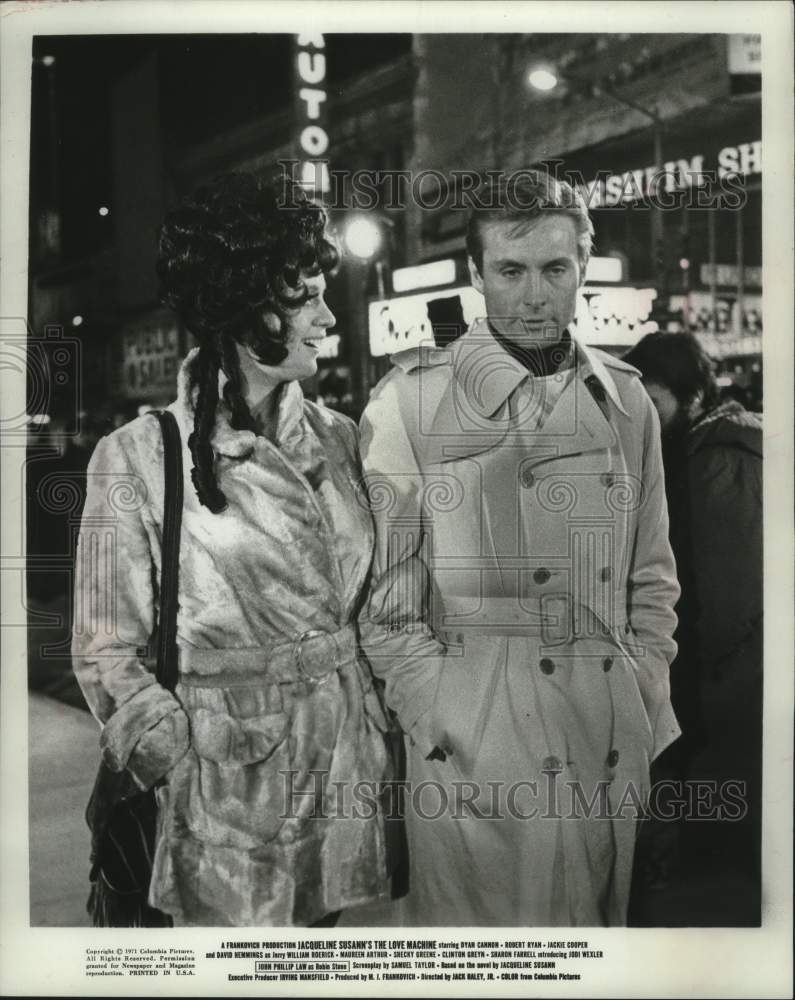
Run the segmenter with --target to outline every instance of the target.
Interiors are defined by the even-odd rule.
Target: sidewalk
[[[99,762],[99,726],[89,713],[35,692],[29,692],[29,742],[30,918],[31,926],[74,927],[90,925],[85,906],[89,888],[89,833],[83,817]]]

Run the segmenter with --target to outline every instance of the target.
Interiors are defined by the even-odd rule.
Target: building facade
[[[340,243],[351,220],[364,216],[380,231],[380,248],[365,260],[349,253],[329,283],[329,301],[338,320],[318,376],[306,391],[357,417],[393,351],[432,338],[441,343],[456,337],[483,307],[468,283],[465,258],[466,190],[487,172],[543,167],[580,185],[590,205],[596,230],[595,261],[577,318],[586,340],[622,352],[655,325],[695,331],[732,377],[747,383],[761,371],[761,106],[755,37],[714,35],[455,34],[410,36],[401,54],[336,86],[323,81],[323,121],[332,186],[324,193]],[[113,235],[100,252],[64,269],[43,251],[32,256],[30,318],[37,331],[81,312],[86,320],[78,333],[91,360],[89,379],[94,405],[127,419],[142,406],[160,405],[173,396],[176,369],[191,340],[158,301],[154,269],[157,227],[167,206],[203,182],[227,170],[265,171],[280,161],[294,165],[301,156],[295,99],[198,144],[182,141],[163,119],[164,90],[170,81],[156,47],[128,60],[115,76],[107,98],[112,125]],[[544,92],[528,84],[530,73],[541,68],[557,82]],[[656,201],[649,197],[655,174],[663,174]],[[50,206],[45,204],[39,229],[46,237]],[[405,274],[405,267],[441,265]]]

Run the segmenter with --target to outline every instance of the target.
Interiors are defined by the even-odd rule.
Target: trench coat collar
[[[579,359],[580,377],[587,381],[588,378],[593,377],[597,380],[618,410],[625,416],[629,417],[629,413],[624,405],[615,382],[606,365],[592,349],[575,340],[576,349]]]
[[[228,379],[224,372],[220,370],[218,380],[219,401],[216,413],[215,425],[210,441],[212,448],[217,454],[233,458],[246,458],[253,452],[258,436],[251,430],[239,430],[232,427],[228,408],[224,405],[222,393]],[[282,447],[302,434],[303,392],[298,382],[286,382],[278,389],[279,395],[276,437],[276,443]],[[192,426],[198,389],[189,390],[189,368],[199,349],[195,348],[189,352],[178,373],[178,385],[177,402],[185,413],[188,421]]]
[[[477,455],[496,447],[504,440],[511,426],[509,399],[517,388],[532,375],[501,346],[491,332],[486,321],[478,319],[453,349],[452,375],[420,446],[427,463],[442,462]],[[540,454],[553,453],[558,456],[612,447],[617,436],[595,397],[609,397],[622,413],[627,413],[613,379],[598,356],[572,338],[574,353],[574,374],[542,428],[531,436],[532,446]],[[591,380],[596,380],[602,391],[591,391]]]
[[[473,408],[484,417],[494,416],[520,384],[531,377],[526,368],[502,347],[491,332],[487,321],[478,319],[461,339],[460,346],[453,360],[453,372]],[[628,415],[614,381],[607,368],[595,352],[578,342],[572,335],[571,340],[574,356],[575,375],[583,380],[594,376],[614,404],[624,415]]]

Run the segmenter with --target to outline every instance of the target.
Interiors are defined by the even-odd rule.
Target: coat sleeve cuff
[[[179,701],[152,678],[151,682],[126,701],[117,707],[103,728],[100,743],[103,759],[111,770],[120,771],[128,767],[128,761],[134,749],[144,735],[161,721],[178,710],[182,711]]]
[[[136,745],[127,762],[127,769],[132,775],[138,785],[144,790],[149,788],[176,766],[188,750],[190,743],[189,726],[187,716],[181,708],[177,708],[144,734]]]

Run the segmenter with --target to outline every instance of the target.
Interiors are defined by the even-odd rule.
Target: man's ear
[[[472,286],[483,295],[483,280],[479,270],[475,262],[471,256],[467,256],[467,262]]]

